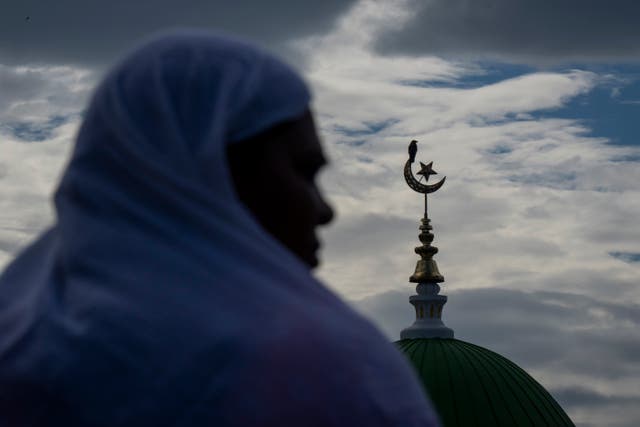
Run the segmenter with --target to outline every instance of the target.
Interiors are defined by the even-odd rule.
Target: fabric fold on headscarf
[[[139,46],[114,67],[95,92],[87,110],[70,160],[55,194],[56,222],[10,264],[0,278],[0,425],[118,426],[269,425],[437,425],[431,408],[406,361],[371,324],[359,316],[309,273],[307,266],[263,230],[234,193],[225,147],[283,122],[297,119],[309,109],[310,94],[305,83],[289,66],[247,42],[204,31],[182,30],[156,36]]]

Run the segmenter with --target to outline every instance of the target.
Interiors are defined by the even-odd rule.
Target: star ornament
[[[425,179],[425,181],[428,181],[430,175],[434,175],[438,173],[432,168],[432,163],[434,162],[431,162],[425,165],[424,163],[420,162],[421,168],[421,170],[416,174],[418,175],[422,175]]]

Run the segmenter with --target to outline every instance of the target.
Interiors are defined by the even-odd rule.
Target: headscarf
[[[310,275],[307,266],[263,229],[234,193],[225,147],[300,116],[309,108],[310,95],[306,85],[292,69],[269,54],[245,42],[202,31],[184,30],[157,36],[135,49],[107,75],[95,92],[81,126],[71,158],[55,194],[56,222],[10,264],[0,279],[0,425],[125,426],[185,426],[380,425],[427,426],[436,423],[428,402],[405,360],[379,332]]]

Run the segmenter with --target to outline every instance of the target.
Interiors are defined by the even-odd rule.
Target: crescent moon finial
[[[433,257],[438,252],[438,248],[432,245],[434,239],[433,228],[427,212],[427,195],[438,190],[444,183],[446,177],[431,186],[426,184],[430,176],[438,173],[433,168],[433,161],[427,164],[420,162],[420,170],[417,174],[426,179],[424,184],[418,181],[412,173],[411,164],[415,162],[417,151],[417,141],[412,140],[409,145],[409,157],[405,164],[404,171],[404,177],[410,188],[417,192],[424,194],[424,215],[421,221],[419,238],[421,245],[415,248],[415,253],[419,255],[421,259],[417,261],[414,272],[408,280],[412,283],[417,283],[416,289],[417,295],[410,296],[410,303],[415,306],[416,316],[416,322],[401,332],[401,339],[426,338],[454,338],[453,330],[445,326],[441,319],[442,308],[448,297],[439,294],[441,288],[439,284],[445,281],[443,276],[439,271],[437,264]]]
[[[439,182],[431,185],[423,184],[415,178],[411,169],[411,164],[415,162],[415,157],[417,153],[417,140],[412,140],[409,145],[408,150],[409,154],[409,158],[405,164],[404,173],[405,180],[411,189],[417,192],[425,194],[433,193],[442,187],[446,179],[444,176]],[[417,173],[425,178],[425,182],[428,181],[430,175],[438,174],[432,167],[433,162],[426,164],[420,162],[421,170]]]

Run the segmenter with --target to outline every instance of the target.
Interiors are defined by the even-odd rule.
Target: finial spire
[[[409,281],[417,284],[416,289],[417,295],[411,296],[409,300],[416,310],[416,320],[413,325],[401,331],[401,339],[420,338],[453,338],[453,330],[445,326],[441,319],[443,307],[447,300],[447,296],[439,295],[440,289],[439,283],[444,282],[444,278],[440,273],[433,257],[438,251],[437,247],[431,245],[434,237],[428,216],[427,195],[436,191],[441,188],[445,181],[445,177],[435,184],[431,185],[423,184],[412,175],[411,164],[415,162],[415,157],[417,153],[417,141],[412,140],[408,147],[409,157],[404,168],[404,177],[410,188],[419,193],[423,193],[425,202],[424,215],[421,221],[419,239],[422,245],[415,248],[415,252],[422,257],[417,262],[415,270]],[[421,170],[417,173],[428,181],[430,175],[437,174],[432,167],[433,162],[426,164],[420,162]]]

